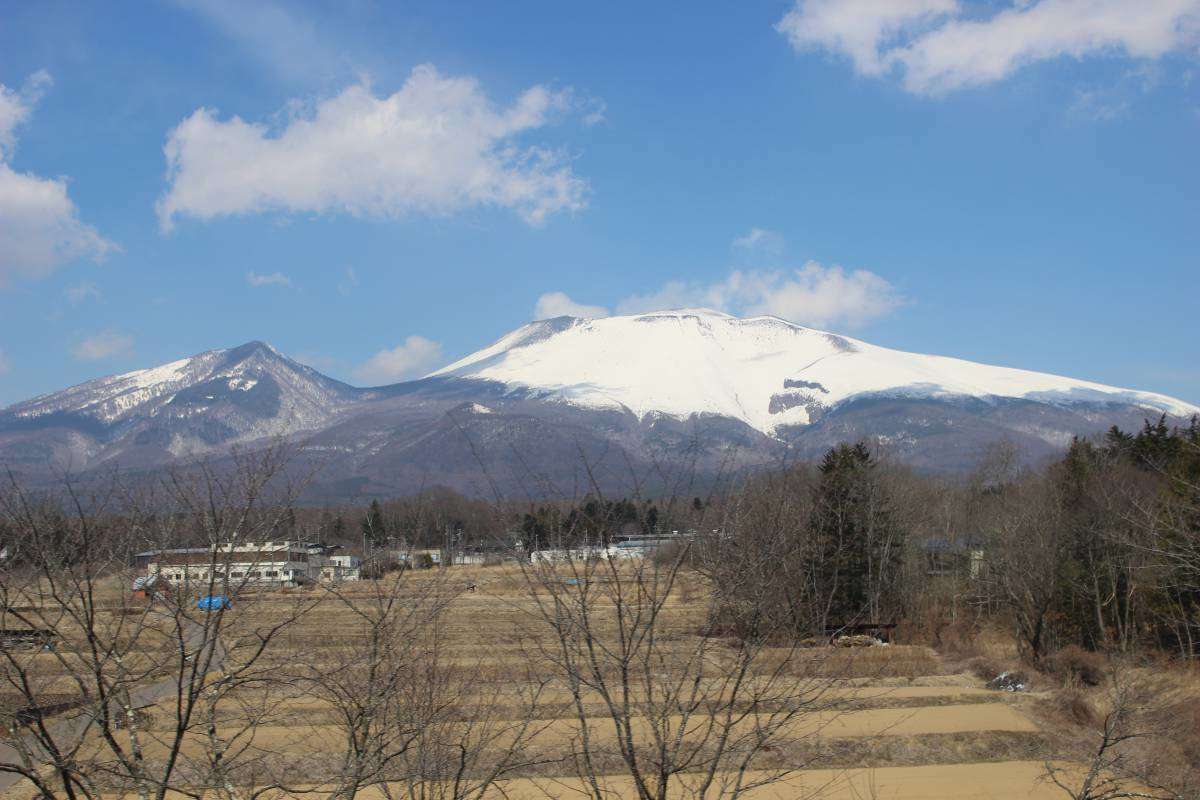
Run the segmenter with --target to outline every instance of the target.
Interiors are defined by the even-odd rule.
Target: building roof
[[[151,558],[158,557],[154,563],[164,566],[206,565],[211,563],[222,564],[271,563],[283,561],[308,562],[309,553],[282,548],[277,549],[249,551],[214,551],[206,548],[180,551],[164,551],[160,554],[151,554]]]

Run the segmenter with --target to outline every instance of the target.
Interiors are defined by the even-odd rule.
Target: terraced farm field
[[[821,687],[824,703],[787,721],[760,763],[742,778],[751,782],[773,770],[788,770],[782,779],[748,792],[755,798],[825,797],[859,800],[870,798],[1052,798],[1061,792],[1041,779],[1046,741],[1023,707],[1029,698],[985,689],[974,676],[949,671],[928,648],[897,644],[865,648],[816,647],[803,651],[801,665]],[[581,797],[593,792],[575,768],[581,735],[580,713],[588,717],[587,740],[597,762],[607,766],[597,788],[614,798],[638,796],[618,755],[621,730],[609,721],[605,698],[590,688],[572,691],[544,665],[556,642],[538,622],[538,607],[518,569],[510,568],[455,568],[440,578],[433,572],[407,576],[414,599],[423,595],[422,582],[443,580],[453,593],[427,643],[458,682],[453,715],[441,718],[447,730],[465,731],[482,718],[493,735],[484,748],[504,749],[519,730],[527,737],[523,759],[483,796],[520,798]],[[284,680],[245,690],[185,743],[182,756],[202,761],[214,735],[266,769],[292,776],[285,794],[327,797],[326,774],[336,769],[345,747],[345,710],[335,700],[298,689],[296,683]],[[367,585],[341,588],[344,599],[321,595],[322,589],[265,594],[239,603],[238,624],[249,629],[304,607],[306,612],[283,636],[266,669],[283,677],[324,664],[335,664],[362,645],[363,626],[349,605],[366,596]],[[704,611],[703,592],[695,585],[682,585],[664,609],[664,633],[683,654],[694,644]],[[166,736],[155,737],[156,726],[170,721],[169,697],[143,711],[145,758],[163,758]],[[686,771],[673,778],[683,797],[699,777]],[[629,734],[651,740],[653,722],[641,719]],[[681,727],[699,731],[712,708]],[[30,786],[18,783],[7,796],[29,796]],[[363,797],[383,796],[381,786],[361,791]],[[388,793],[403,796],[407,787],[396,785]],[[719,683],[720,675],[701,679]]]

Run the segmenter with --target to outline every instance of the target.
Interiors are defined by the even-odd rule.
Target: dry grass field
[[[1054,786],[1040,781],[1045,740],[1028,709],[1029,697],[987,690],[971,675],[947,669],[929,648],[897,644],[870,648],[816,648],[804,653],[815,673],[834,677],[826,692],[838,703],[788,722],[763,769],[802,763],[812,766],[750,793],[757,798],[827,797],[854,800],[873,798],[1048,798],[1059,796]],[[581,733],[571,692],[557,682],[538,685],[539,661],[553,643],[535,623],[536,606],[518,570],[512,567],[460,568],[439,579],[438,573],[411,573],[405,578],[414,598],[421,596],[424,581],[448,581],[455,594],[434,633],[441,660],[466,680],[455,711],[464,727],[478,714],[500,722],[518,716],[535,719],[529,730],[531,755],[493,791],[497,797],[532,798],[582,796],[583,785],[567,759]],[[284,680],[279,686],[245,691],[213,721],[210,733],[235,739],[243,754],[288,771],[293,777],[291,795],[312,786],[314,798],[343,743],[337,710],[322,699],[291,689]],[[305,614],[285,632],[269,666],[283,675],[296,666],[332,662],[362,643],[363,626],[346,605],[319,588],[268,593],[238,600],[236,623],[248,630],[305,606]],[[680,585],[664,611],[669,642],[684,651],[693,643],[704,611],[703,594],[696,585]],[[616,730],[606,726],[603,699],[584,691],[580,701],[587,715],[599,723],[589,732],[599,753],[615,749]],[[158,757],[155,729],[170,718],[167,698],[144,711],[146,757]],[[616,758],[611,758],[613,770],[602,786],[614,797],[636,797]],[[51,658],[44,658],[46,686],[64,691]],[[198,733],[183,749],[199,759],[205,743]],[[29,796],[29,785],[20,783],[7,792],[10,797]],[[349,598],[368,587],[348,585],[339,590]],[[243,733],[249,716],[257,719],[251,734]],[[488,746],[505,746],[503,735]],[[536,689],[536,704],[527,701]]]

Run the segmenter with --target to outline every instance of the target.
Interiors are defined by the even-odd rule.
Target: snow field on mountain
[[[1025,370],[983,365],[959,359],[903,352],[800,326],[772,317],[738,318],[711,310],[693,309],[594,319],[561,318],[531,323],[486,348],[431,374],[498,381],[516,389],[533,389],[585,407],[626,408],[640,417],[655,411],[683,418],[692,414],[715,414],[739,419],[767,434],[784,425],[809,423],[811,414],[803,404],[772,410],[772,398],[801,394],[827,408],[855,397],[877,395],[928,397],[1020,398],[1056,403],[1118,401],[1180,416],[1200,412],[1200,408],[1165,396]]]

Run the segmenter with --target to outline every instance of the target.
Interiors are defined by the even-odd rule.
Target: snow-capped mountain
[[[632,475],[640,491],[666,490],[670,463],[686,464],[686,481],[790,457],[816,457],[835,443],[866,439],[925,469],[951,472],[975,465],[986,445],[1005,439],[1031,460],[1058,452],[1076,435],[1093,435],[1115,424],[1130,430],[1163,414],[1183,422],[1200,408],[1167,396],[1050,375],[893,350],[770,317],[738,318],[710,310],[695,309],[593,319],[562,317],[529,323],[485,348],[416,381],[364,390],[333,380],[259,342],[208,352],[150,369],[100,379],[0,409],[0,466],[37,483],[65,470],[77,473],[110,466],[147,470],[190,457],[221,458],[235,445],[250,449],[283,435],[297,442],[301,466],[318,474],[313,496],[335,501],[375,494],[401,494],[440,483],[471,492],[512,491],[523,496],[578,493],[596,480],[615,490],[628,490]]]
[[[493,344],[430,375],[501,382],[514,391],[530,392],[584,407],[627,410],[640,418],[656,412],[684,419],[696,413],[736,419],[765,434],[773,435],[784,428],[812,425],[831,410],[851,401],[874,397],[937,399],[1022,399],[1050,405],[1117,404],[1182,417],[1200,413],[1199,407],[1165,396],[1029,371],[983,365],[959,359],[896,351],[767,316],[739,318],[703,308],[591,319],[564,317],[530,323]]]
[[[326,423],[329,415],[354,394],[354,390],[284,356],[267,343],[251,342],[236,348],[213,350],[153,368],[96,379],[62,391],[34,398],[4,410],[16,418],[30,420],[54,414],[78,414],[109,425],[136,417],[191,417],[223,404],[265,410],[278,404],[278,412],[270,416],[281,418],[268,433],[316,428]]]
[[[274,436],[288,436],[325,427],[363,393],[287,358],[266,343],[251,342],[236,348],[213,350],[153,368],[93,380],[62,391],[40,396],[0,411],[0,443],[20,441],[36,459],[41,451],[78,468],[111,458],[137,455],[129,461],[143,462],[204,452]]]

